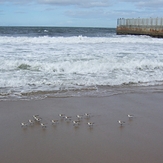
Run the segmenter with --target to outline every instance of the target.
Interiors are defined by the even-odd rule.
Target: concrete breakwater
[[[147,35],[153,37],[163,38],[163,18],[140,18],[134,19],[136,18],[131,19],[119,18],[117,21],[117,26],[116,33],[119,35]]]

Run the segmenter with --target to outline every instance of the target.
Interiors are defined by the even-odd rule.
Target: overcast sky
[[[117,18],[135,18],[139,17],[143,18],[154,17],[152,18],[159,17],[163,17],[163,0],[104,0],[0,0],[0,26],[42,26],[77,27],[116,27]]]

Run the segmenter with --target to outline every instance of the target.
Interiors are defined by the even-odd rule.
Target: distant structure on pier
[[[153,37],[163,38],[163,18],[135,18],[131,19],[119,18],[117,21],[117,26],[116,33],[119,35],[147,35]]]

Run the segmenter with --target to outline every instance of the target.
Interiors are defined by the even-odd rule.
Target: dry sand
[[[81,97],[59,98],[48,98],[43,100],[29,101],[0,101],[0,163],[49,163],[101,163],[162,163],[163,161],[163,102],[163,93],[135,93],[133,94],[124,94],[107,97]],[[59,124],[56,126],[52,126],[50,120],[59,118],[58,114],[61,113],[72,117],[73,120],[77,114],[83,114],[86,112],[91,113],[92,117],[88,120],[83,118],[79,127],[73,127],[72,122],[68,122],[59,120]],[[26,122],[35,114],[39,114],[43,122],[47,124],[47,128],[43,130],[37,122],[33,127],[29,126],[24,130],[19,123]],[[87,120],[96,123],[91,130],[87,125]],[[127,123],[122,127],[118,124],[117,120],[123,120]],[[127,114],[133,114],[134,118],[131,120],[128,119]]]

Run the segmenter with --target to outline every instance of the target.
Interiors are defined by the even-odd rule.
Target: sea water
[[[147,89],[156,87],[162,90],[163,78],[163,39],[153,38],[146,36],[116,35],[116,30],[108,28],[83,28],[49,27],[0,27],[0,99],[11,99],[23,98],[27,99],[32,98],[43,98],[47,96],[61,97],[76,96],[81,96],[85,95],[92,96],[99,96],[110,95],[127,91],[133,91]]]

